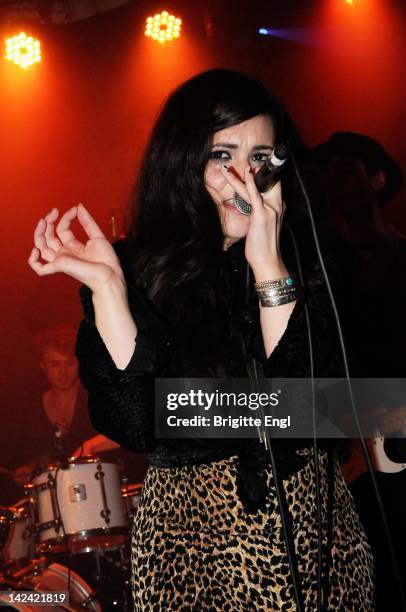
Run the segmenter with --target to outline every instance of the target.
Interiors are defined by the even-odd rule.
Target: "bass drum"
[[[42,593],[65,592],[69,592],[69,603],[65,604],[60,603],[56,605],[52,604],[51,609],[58,611],[78,612],[84,609],[93,612],[102,612],[102,607],[95,597],[94,592],[87,582],[75,572],[60,564],[56,563],[52,563],[37,575],[34,575],[25,582],[20,582],[8,588],[11,590],[26,591],[27,597],[27,602],[14,602],[10,603],[8,594],[4,592],[0,592],[0,607],[7,605],[9,609],[24,612],[38,611],[39,606],[29,602],[30,594],[35,602],[35,594]]]
[[[5,592],[0,592],[0,607],[6,606],[6,609],[19,611],[20,612],[38,612],[39,606],[34,604],[10,602],[8,596]],[[79,608],[74,608],[67,606],[56,606],[52,605],[52,609],[56,611],[77,612]],[[34,593],[36,591],[27,591],[27,594]]]

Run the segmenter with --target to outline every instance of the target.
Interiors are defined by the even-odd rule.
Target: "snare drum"
[[[35,518],[38,541],[42,552],[88,552],[102,548],[114,548],[124,543],[128,537],[128,520],[124,510],[121,495],[121,469],[117,462],[92,457],[69,460],[68,469],[51,465],[31,481],[30,485],[35,507]]]

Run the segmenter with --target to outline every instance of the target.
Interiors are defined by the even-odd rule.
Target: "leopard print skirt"
[[[236,493],[236,456],[215,462],[175,468],[148,467],[140,504],[135,514],[132,536],[132,585],[135,610],[152,612],[165,611],[191,611],[231,612],[256,610],[293,611],[296,607],[278,507],[274,492],[271,467],[267,468],[267,478],[270,489],[265,508],[252,515],[246,512]],[[323,538],[323,610],[368,612],[374,610],[373,561],[370,549],[355,509],[354,502],[342,477],[338,461],[332,459],[332,469],[328,470],[328,454],[320,452],[319,458],[321,487]],[[305,611],[317,609],[317,521],[313,456],[308,449],[307,462],[303,468],[283,482],[288,505],[297,560],[300,585]],[[329,488],[333,504],[327,504]]]

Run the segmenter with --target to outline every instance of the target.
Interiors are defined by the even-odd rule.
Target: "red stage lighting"
[[[27,35],[25,32],[21,32],[17,35],[6,39],[5,44],[5,56],[7,60],[12,62],[19,66],[23,69],[27,69],[40,62],[42,58],[40,41],[31,36]]]
[[[174,39],[179,38],[182,24],[182,20],[170,14],[166,11],[147,18],[144,32],[145,36],[152,38],[161,44],[164,44]]]

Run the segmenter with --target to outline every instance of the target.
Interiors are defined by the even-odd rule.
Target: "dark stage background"
[[[141,0],[78,22],[58,25],[37,22],[2,23],[2,35],[26,29],[41,38],[44,58],[40,65],[25,72],[0,58],[1,242],[2,315],[1,320],[1,412],[0,465],[11,467],[19,464],[21,447],[30,428],[30,407],[45,388],[34,345],[35,332],[56,322],[78,325],[81,315],[76,282],[62,276],[38,278],[28,266],[27,259],[33,245],[32,236],[37,220],[55,206],[62,211],[81,201],[86,204],[106,233],[112,238],[109,220],[113,212],[122,221],[146,139],[163,99],[172,88],[195,73],[213,67],[228,67],[243,70],[261,78],[282,97],[310,146],[326,139],[333,130],[348,129],[365,133],[379,139],[404,168],[406,164],[406,146],[403,127],[405,92],[403,61],[406,56],[406,5],[400,0],[358,0],[352,7],[342,0],[202,1],[180,1],[158,4]],[[143,35],[145,17],[165,9],[183,18],[182,37],[163,48]],[[387,208],[387,218],[405,234],[404,191]],[[275,29],[275,37],[261,37],[256,33],[260,25]]]

